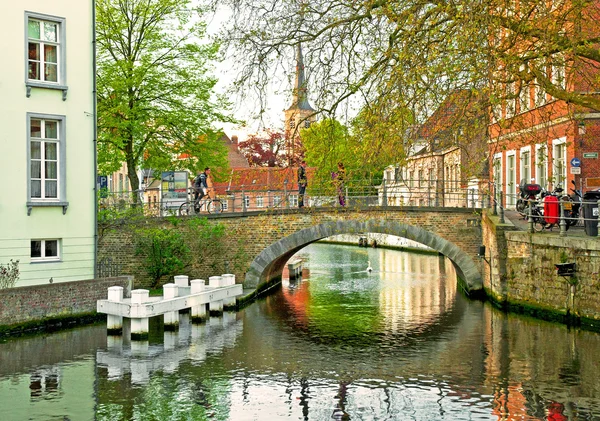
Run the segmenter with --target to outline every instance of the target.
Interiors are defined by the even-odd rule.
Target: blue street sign
[[[580,159],[576,158],[572,158],[570,162],[571,166],[574,167],[580,167],[581,163]]]

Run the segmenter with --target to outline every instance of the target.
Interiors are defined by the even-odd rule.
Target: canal
[[[280,290],[236,313],[227,313],[202,325],[192,325],[183,313],[179,332],[163,332],[160,319],[151,320],[148,342],[136,342],[108,336],[102,324],[0,342],[0,420],[427,420],[600,420],[600,335],[500,311],[483,302],[468,300],[457,286],[454,268],[448,260],[438,255],[320,243],[309,246],[297,255],[306,262],[302,280],[284,281]]]

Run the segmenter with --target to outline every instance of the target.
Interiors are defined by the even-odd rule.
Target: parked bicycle
[[[212,214],[222,213],[223,209],[223,203],[217,198],[210,198],[209,196],[205,196],[202,200],[199,199],[195,201],[189,199],[185,202],[180,205],[179,210],[179,215],[184,216],[193,215],[205,212]]]

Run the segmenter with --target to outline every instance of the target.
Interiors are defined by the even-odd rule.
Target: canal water
[[[0,342],[0,420],[425,420],[600,420],[600,335],[499,311],[485,303],[468,300],[457,286],[453,264],[437,255],[316,243],[297,254],[306,262],[302,280],[285,282],[279,291],[237,313],[227,313],[202,325],[192,325],[183,313],[179,331],[163,333],[160,320],[151,320],[151,333],[148,342],[132,342],[122,337],[107,337],[104,324]]]

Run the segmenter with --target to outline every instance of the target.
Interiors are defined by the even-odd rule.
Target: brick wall
[[[94,280],[88,280],[4,289],[0,290],[0,326],[7,326],[39,322],[54,319],[66,318],[95,313],[96,309],[96,300],[107,298],[107,291],[110,286],[124,286],[127,295],[131,290],[132,281],[130,277],[120,277]]]
[[[362,220],[398,221],[402,223],[419,227],[434,233],[458,246],[475,260],[481,240],[480,230],[477,223],[469,225],[467,221],[479,221],[479,215],[468,209],[436,208],[423,209],[406,207],[384,209],[368,210],[313,209],[299,213],[293,210],[274,212],[249,212],[245,214],[225,214],[210,216],[208,220],[209,224],[222,224],[225,228],[225,234],[218,244],[205,243],[201,246],[206,250],[199,250],[197,244],[189,244],[194,257],[191,266],[182,273],[193,278],[207,279],[211,276],[226,273],[235,273],[238,284],[245,280],[245,274],[254,258],[267,247],[281,239],[300,230],[331,221]],[[144,270],[143,262],[140,256],[136,256],[132,232],[124,227],[116,231],[105,232],[99,241],[99,259],[109,257],[123,266],[123,274],[135,275],[135,288],[148,286],[151,282]],[[155,218],[146,220],[146,224],[154,224],[180,230],[187,230],[185,224],[174,225],[169,219]],[[164,284],[170,280],[163,279]]]

